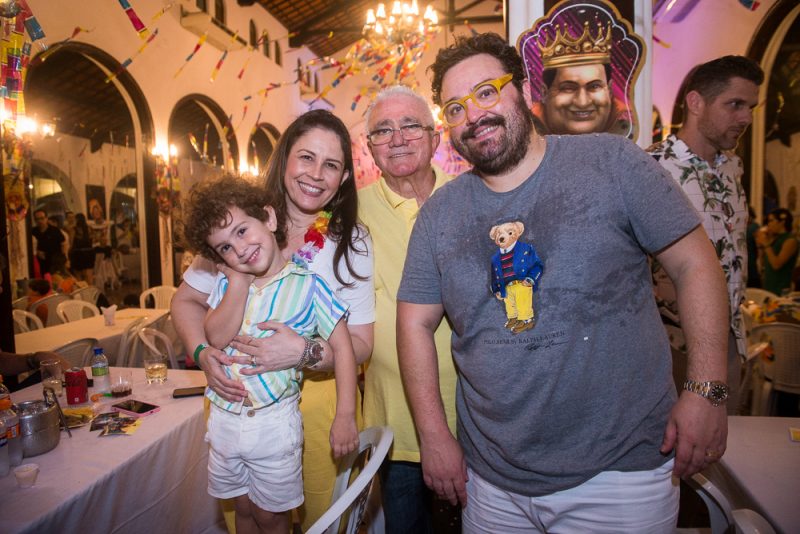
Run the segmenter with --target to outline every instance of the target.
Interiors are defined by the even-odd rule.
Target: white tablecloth
[[[110,362],[115,363],[120,337],[126,327],[137,318],[146,317],[145,323],[153,323],[170,311],[166,309],[154,309],[128,308],[117,311],[115,317],[115,326],[105,326],[103,316],[96,316],[15,335],[16,352],[22,354],[40,351],[51,351],[72,341],[83,338],[98,338],[99,346],[103,348]]]
[[[733,508],[749,508],[761,513],[776,530],[787,534],[800,532],[800,442],[791,442],[788,427],[800,428],[800,418],[757,417],[749,416],[730,416],[727,449],[720,462],[704,473],[730,498]]]
[[[141,425],[133,435],[99,437],[99,431],[89,432],[89,425],[72,430],[72,439],[63,431],[59,445],[50,452],[35,457],[23,459],[23,463],[38,463],[40,471],[35,487],[25,489],[17,488],[13,472],[0,480],[0,533],[30,532],[133,533],[139,534],[225,532],[219,504],[207,494],[207,446],[203,439],[205,431],[203,397],[176,399],[171,398],[172,389],[205,384],[204,374],[199,371],[169,370],[167,383],[160,385],[145,385],[144,369],[133,369],[134,384],[132,398],[160,405],[161,411],[143,418]],[[41,398],[41,384],[11,394],[15,402]],[[103,397],[103,404],[110,404],[116,401]]]

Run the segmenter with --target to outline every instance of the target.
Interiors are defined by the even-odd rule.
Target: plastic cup
[[[128,370],[118,369],[111,375],[110,386],[110,390],[112,397],[117,398],[125,397],[132,394],[132,371]]]
[[[167,379],[167,368],[166,357],[162,355],[147,354],[143,358],[146,380],[148,384],[156,383],[159,384],[165,382]]]
[[[29,464],[24,464],[19,466],[14,469],[14,473],[17,483],[20,488],[28,488],[34,485],[38,476],[39,469],[39,465],[34,463]]]
[[[62,393],[62,388],[63,372],[59,360],[43,360],[40,364],[41,378],[43,387],[50,387],[54,390],[55,394],[60,396]]]

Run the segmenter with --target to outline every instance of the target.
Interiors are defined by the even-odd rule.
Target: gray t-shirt
[[[619,136],[601,134],[578,136],[547,136],[547,150],[537,171],[520,186],[506,193],[491,192],[477,175],[466,173],[438,191],[421,209],[410,241],[398,300],[423,304],[442,304],[453,329],[453,354],[459,373],[457,396],[458,436],[470,467],[485,479],[503,489],[530,496],[544,495],[578,485],[604,470],[652,470],[668,460],[659,451],[669,411],[675,402],[669,344],[654,301],[647,254],[663,249],[700,224],[695,211],[673,179],[639,147]],[[506,326],[506,307],[491,292],[492,259],[499,249],[489,236],[491,226],[516,220],[525,224],[519,241],[533,245],[545,268],[534,295],[535,328],[514,335]]]

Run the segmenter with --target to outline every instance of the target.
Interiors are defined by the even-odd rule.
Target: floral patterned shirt
[[[712,165],[693,153],[685,143],[673,134],[661,142],[646,149],[672,176],[680,185],[702,218],[703,226],[715,249],[726,277],[730,306],[731,329],[736,338],[738,352],[743,358],[746,353],[745,331],[740,306],[744,299],[747,267],[746,229],[748,214],[745,193],[741,183],[743,168],[741,160],[736,155],[720,152]],[[665,324],[680,327],[675,290],[670,279],[657,262],[653,261],[653,277],[657,302]],[[669,328],[672,347],[687,352],[681,331]]]

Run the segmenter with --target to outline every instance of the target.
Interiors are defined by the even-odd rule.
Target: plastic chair
[[[23,310],[27,310],[28,304],[28,296],[24,296],[14,300],[12,303],[12,308],[15,309]]]
[[[87,317],[100,315],[100,311],[95,305],[83,300],[76,300],[72,299],[59,303],[56,309],[58,316],[63,323],[80,320]]]
[[[754,342],[767,342],[771,345],[775,359],[771,364],[761,360],[761,370],[765,379],[761,390],[755,389],[753,403],[755,413],[752,415],[769,415],[770,398],[772,390],[795,394],[800,394],[800,325],[788,323],[770,323],[754,327],[751,337]]]
[[[393,441],[393,433],[390,427],[371,427],[362,431],[359,436],[359,448],[341,459],[339,463],[339,473],[335,481],[331,506],[308,530],[306,534],[334,534],[340,532],[339,525],[348,510],[347,525],[344,531],[348,534],[353,534],[357,532],[365,510],[374,477],[386,456]],[[350,483],[350,477],[353,466],[357,459],[364,456],[365,450],[370,456],[356,478]]]
[[[139,340],[138,333],[145,323],[147,317],[140,317],[131,322],[125,329],[120,337],[115,365],[119,367],[133,367],[137,359],[139,351]]]
[[[93,354],[93,350],[98,344],[97,338],[83,338],[71,342],[53,350],[70,362],[72,366],[83,367],[89,366]]]
[[[725,534],[734,532],[744,534],[775,534],[773,527],[758,513],[749,509],[740,509],[732,510],[729,501],[717,487],[701,473],[697,473],[685,482],[694,489],[703,500],[709,512],[711,534]],[[675,531],[682,534],[705,532],[709,532],[708,529],[682,528]]]
[[[36,315],[27,311],[18,309],[13,309],[12,312],[14,323],[14,334],[22,333],[43,328],[45,328],[40,318]]]
[[[763,289],[757,288],[746,288],[745,293],[745,299],[749,301],[753,301],[759,305],[763,305],[767,300],[773,300],[779,298],[779,296],[769,291]]]
[[[62,302],[72,300],[67,295],[59,294],[54,294],[45,297],[35,302],[29,304],[27,311],[36,314],[36,310],[43,305],[47,307],[48,312],[46,326],[51,326],[61,324],[61,320],[57,314],[57,306]]]
[[[172,347],[172,341],[167,335],[160,331],[153,328],[145,327],[138,330],[138,337],[148,351],[154,355],[160,355],[167,354],[171,369],[178,369],[178,362]],[[158,347],[159,343],[163,345],[163,350]]]
[[[77,289],[70,294],[71,297],[76,300],[80,300],[88,302],[96,306],[98,298],[100,294],[100,289],[95,286],[89,286]]]
[[[176,287],[163,285],[161,286],[156,286],[143,291],[140,295],[140,308],[147,308],[147,300],[151,295],[154,300],[154,308],[163,309],[169,309],[172,298],[177,291]]]

